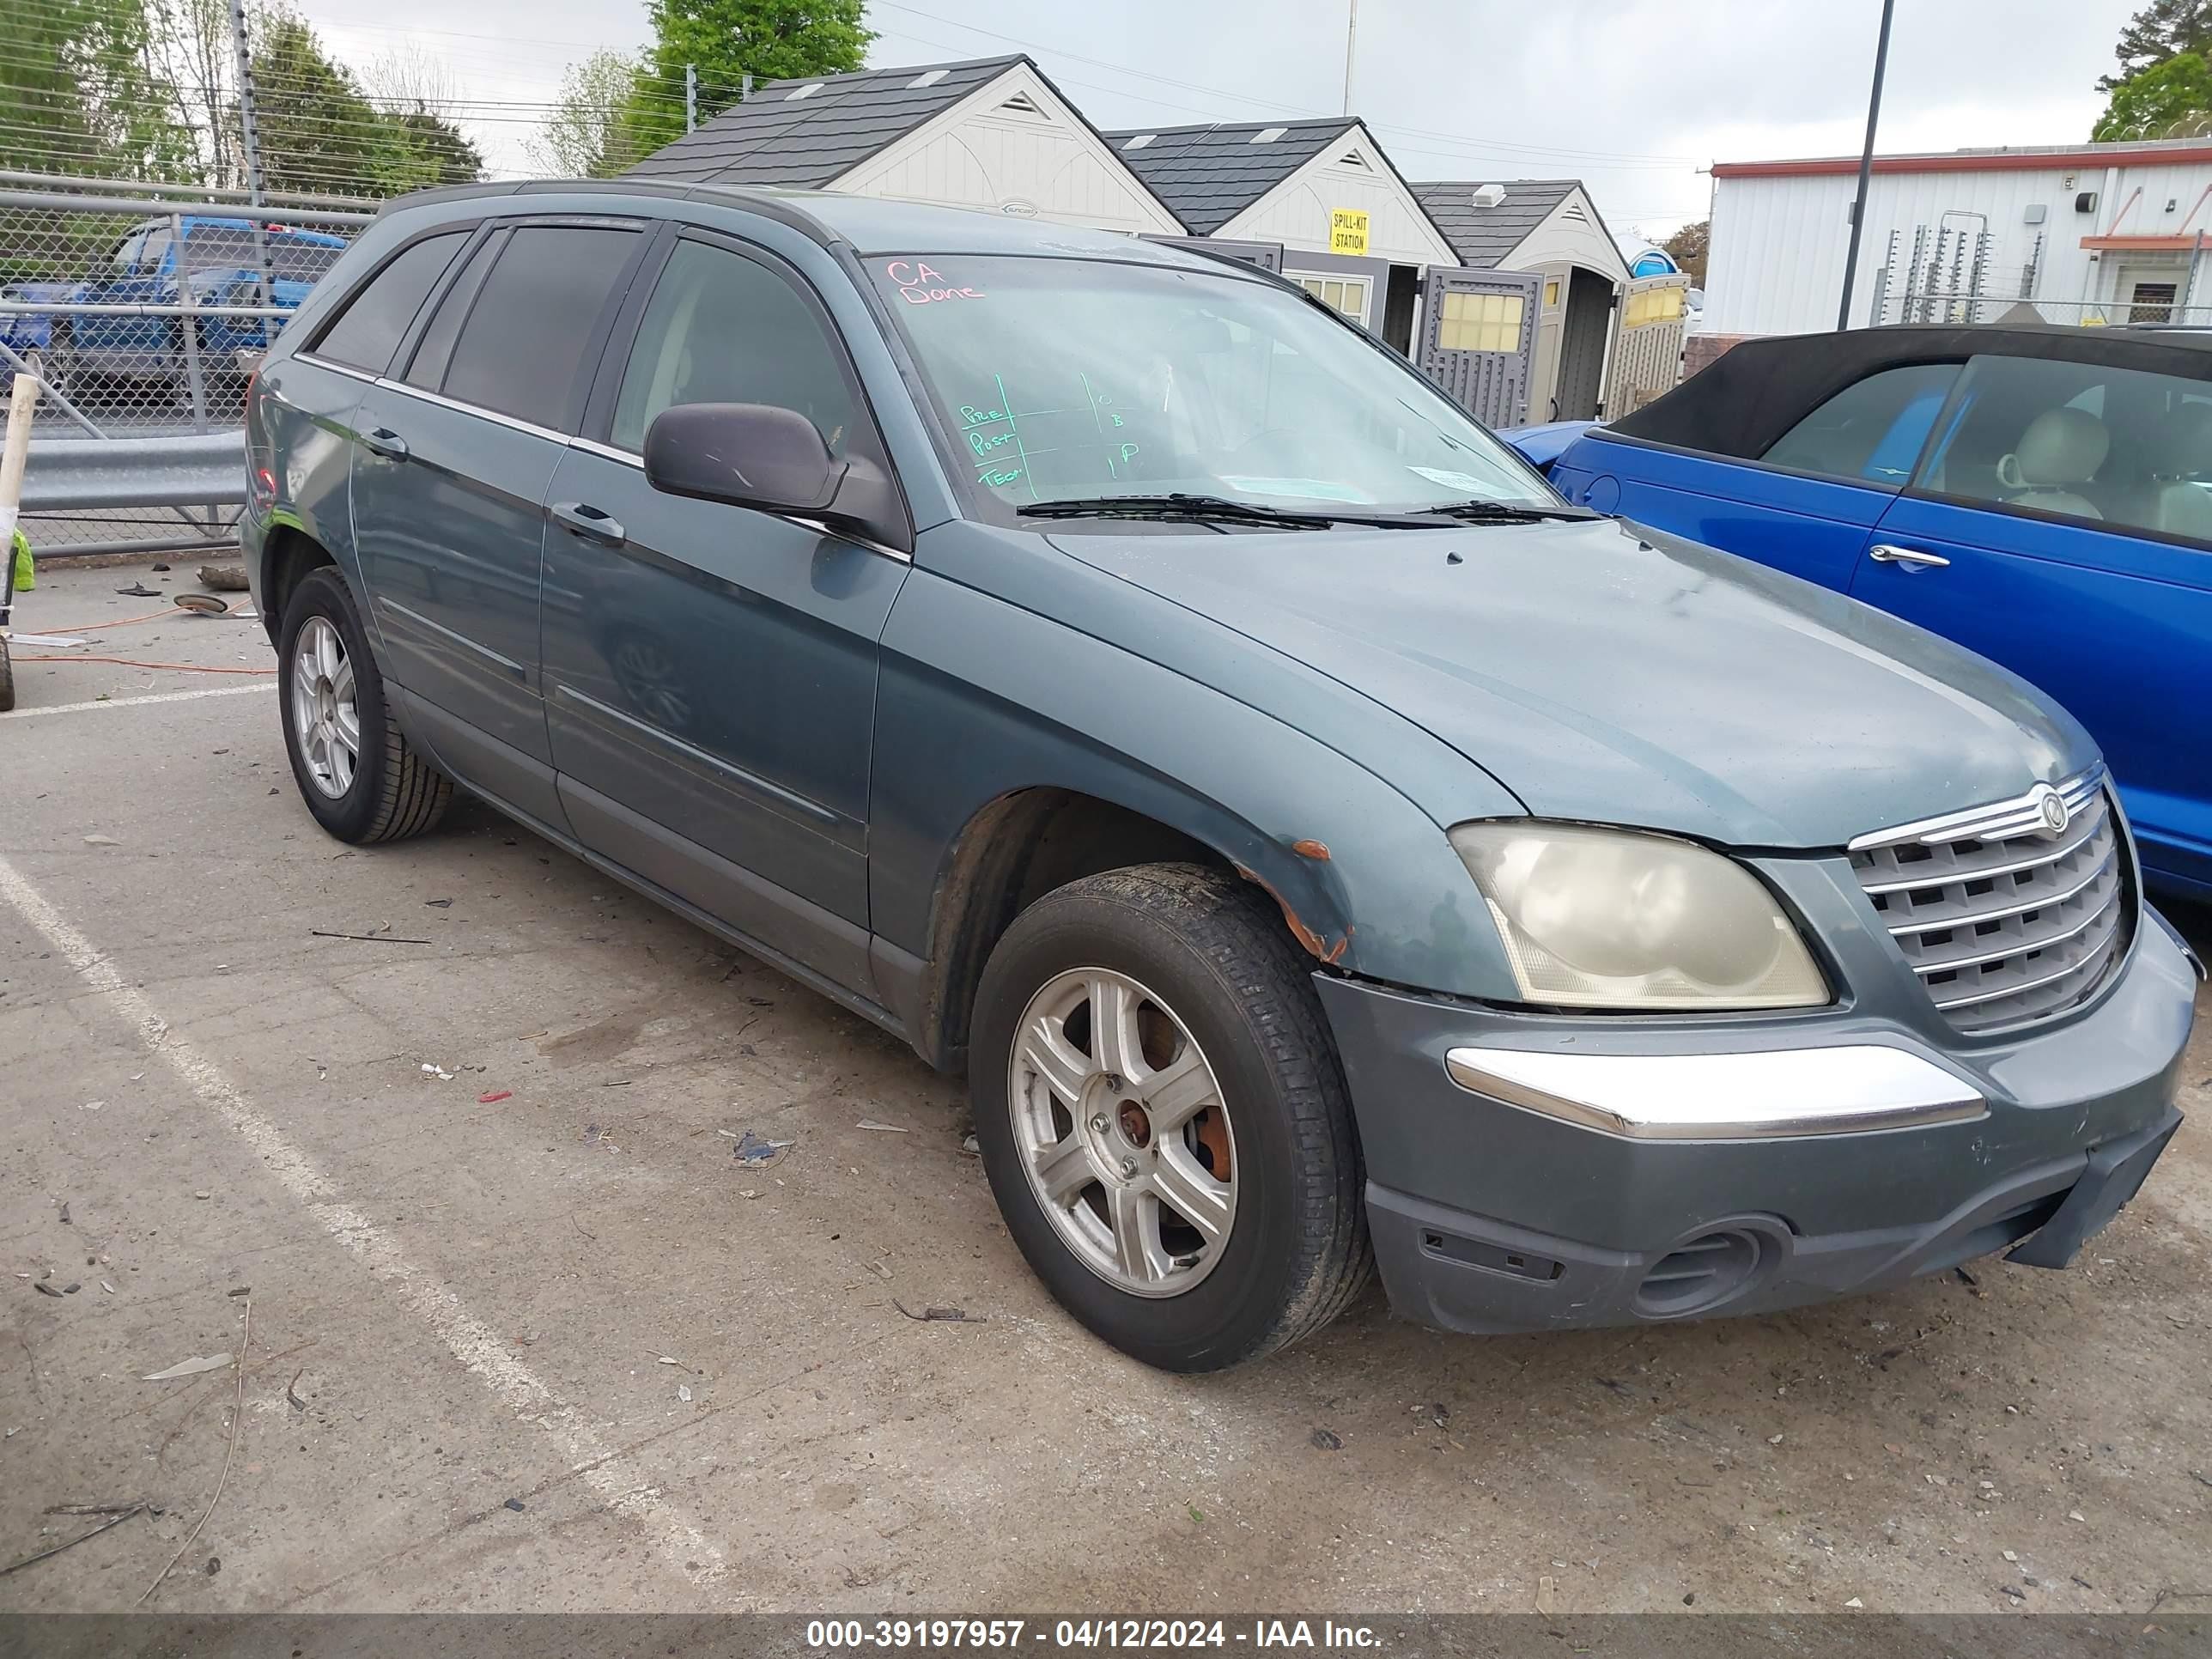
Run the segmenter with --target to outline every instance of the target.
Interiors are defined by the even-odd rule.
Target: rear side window
[[[495,232],[476,248],[447,290],[422,334],[404,379],[409,384],[434,392],[443,381],[461,325],[467,318],[485,279],[506,243],[507,233],[502,230]]]
[[[352,298],[338,318],[321,336],[313,349],[323,356],[376,374],[384,373],[399,341],[423,301],[470,234],[465,230],[430,236],[411,245],[382,267]]]
[[[637,233],[627,230],[556,226],[525,226],[514,230],[460,330],[441,390],[452,398],[543,425],[561,426],[568,417],[584,352],[592,342],[599,318],[637,245]]]
[[[1902,488],[1961,368],[1957,363],[1898,367],[1871,374],[1826,400],[1778,441],[1762,458],[1767,464],[1822,476]]]

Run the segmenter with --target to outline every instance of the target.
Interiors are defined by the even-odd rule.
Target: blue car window
[[[1909,480],[1916,459],[1960,371],[1958,364],[1923,364],[1888,368],[1864,378],[1822,402],[1766,451],[1762,459],[1768,464],[1826,477],[1863,481],[1899,489]]]
[[[2051,514],[2212,546],[2212,382],[2092,363],[1991,356],[1972,359],[1961,384],[1954,416],[1916,482],[1930,493],[2012,510]]]

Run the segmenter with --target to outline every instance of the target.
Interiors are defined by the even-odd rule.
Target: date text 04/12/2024
[[[1224,1620],[1094,1617],[1050,1621],[1007,1619],[860,1620],[809,1620],[805,1632],[806,1646],[824,1652],[871,1649],[1019,1648],[1027,1644],[1048,1644],[1054,1650],[1251,1648],[1350,1651],[1377,1650],[1384,1642],[1370,1626],[1300,1620],[1254,1620],[1247,1625]]]

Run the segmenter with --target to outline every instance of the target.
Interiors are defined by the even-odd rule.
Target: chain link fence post
[[[260,212],[264,206],[264,182],[258,139],[255,92],[243,0],[229,0],[228,10],[234,51],[246,189],[253,216],[252,236],[259,268],[260,303],[265,307],[274,307],[273,276]],[[265,319],[262,327],[263,349],[273,343],[275,331]]]

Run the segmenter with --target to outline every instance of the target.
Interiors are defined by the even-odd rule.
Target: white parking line
[[[21,708],[0,715],[1,721],[94,710],[177,702],[206,698],[234,696],[275,690],[275,682],[272,678],[240,685],[224,685],[189,690],[151,694],[126,697],[85,701],[40,708]]]
[[[619,1451],[573,1418],[573,1412],[481,1319],[468,1310],[453,1289],[407,1260],[398,1240],[341,1199],[337,1185],[196,1048],[173,1033],[149,1000],[7,860],[0,857],[0,897],[14,908],[209,1108],[260,1158],[278,1183],[437,1336],[460,1364],[519,1418],[545,1431],[575,1471],[608,1507],[643,1527],[669,1565],[699,1587],[717,1583],[727,1571],[721,1554],[695,1522],[669,1504],[656,1487],[636,1486],[613,1466]]]

